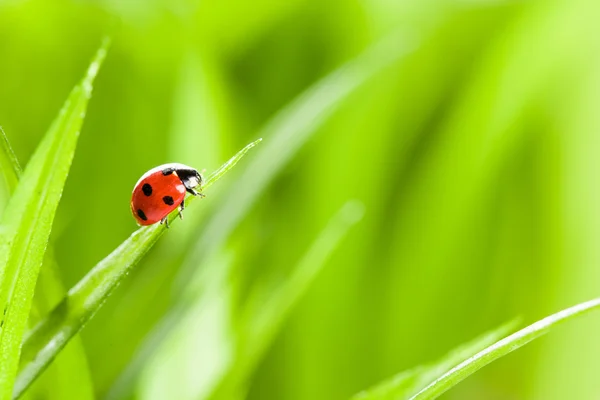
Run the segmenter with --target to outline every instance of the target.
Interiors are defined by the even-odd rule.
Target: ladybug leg
[[[183,215],[182,213],[185,207],[185,202],[183,199],[182,201],[179,208],[180,208],[179,211],[179,215],[180,219],[183,219]]]
[[[192,188],[187,188],[186,191],[191,194],[195,196],[200,196],[202,198],[206,196],[204,194],[199,192]]]
[[[169,216],[165,216],[165,217],[161,219],[160,224],[163,224],[164,223],[167,229],[169,228],[168,217]]]

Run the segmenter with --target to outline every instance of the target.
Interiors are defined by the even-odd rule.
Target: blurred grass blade
[[[233,255],[225,251],[209,262],[214,266],[214,275],[204,283],[204,290],[197,292],[195,297],[189,299],[190,306],[178,320],[172,321],[173,329],[170,335],[161,342],[152,359],[148,361],[140,379],[136,395],[130,397],[148,400],[158,400],[170,398],[181,400],[199,400],[205,397],[214,387],[231,364],[235,351],[235,331],[233,320],[235,289],[231,283],[232,277],[227,273],[229,264],[233,261]],[[190,360],[190,354],[202,355]],[[106,399],[112,398],[115,394],[109,393]]]
[[[3,220],[4,229],[1,246],[0,274],[0,306],[3,311],[0,336],[0,399],[11,399],[17,369],[23,333],[27,323],[38,273],[43,260],[54,217],[74,154],[78,137],[92,89],[92,83],[105,56],[108,44],[107,40],[97,54],[82,82],[73,89],[64,107],[33,155],[4,213]]]
[[[0,184],[0,215],[4,210],[18,183],[19,178],[22,173],[22,170],[14,152],[2,127],[0,125],[0,172],[3,178],[4,184]]]
[[[244,358],[244,363],[256,358],[264,351],[280,328],[289,313],[302,297],[323,268],[326,263],[348,233],[350,229],[362,219],[364,214],[364,205],[356,200],[348,202],[334,215],[303,257],[294,269],[291,275],[277,291],[271,295],[269,300],[265,306],[259,306],[251,312],[250,320],[245,323],[249,329],[247,335],[251,342],[251,354]]]
[[[48,365],[68,342],[96,312],[120,282],[156,242],[166,229],[163,225],[156,224],[148,227],[142,227],[136,231],[116,249],[98,264],[75,286],[68,293],[58,306],[52,310],[50,314],[27,333],[24,342],[20,368],[15,391],[17,395],[23,392]],[[221,167],[206,179],[203,189],[207,189],[219,179],[228,171],[253,147],[262,140],[258,139],[241,150]],[[174,213],[169,217],[173,223],[178,214]],[[186,204],[193,200],[197,197],[188,197]]]
[[[63,399],[93,400],[95,396],[91,373],[88,365],[88,361],[80,336],[75,336],[71,342],[67,345],[50,366],[34,383],[24,394],[23,398],[30,399],[48,398],[48,393],[52,393],[52,398]],[[34,325],[60,302],[65,295],[66,291],[59,275],[59,269],[54,257],[53,250],[49,247],[38,278],[28,326]]]
[[[375,386],[352,397],[352,400],[404,400],[408,399],[424,388],[441,375],[478,352],[493,344],[505,336],[514,329],[519,321],[512,321],[490,331],[471,341],[453,350],[441,359],[429,365],[420,366],[403,372]]]
[[[561,311],[545,318],[501,340],[481,351],[473,355],[436,379],[426,387],[409,399],[414,400],[423,400],[436,398],[474,373],[488,364],[523,346],[537,338],[547,333],[552,328],[558,324],[570,319],[572,319],[586,312],[600,307],[600,297],[577,305]]]
[[[269,139],[245,170],[230,194],[226,198],[223,205],[209,222],[202,236],[186,260],[179,275],[179,283],[184,286],[197,268],[197,260],[211,256],[207,250],[213,248],[216,252],[268,185],[304,144],[341,105],[351,95],[371,78],[398,60],[416,47],[413,39],[404,35],[395,33],[369,47],[363,54],[333,72],[298,96],[293,102],[281,110],[267,123],[258,136]]]
[[[0,125],[0,169],[9,191],[13,193],[18,184],[19,178],[22,173],[22,169],[4,131]]]
[[[211,398],[234,398],[236,394],[245,392],[247,381],[256,368],[275,339],[288,316],[304,295],[352,227],[362,219],[364,212],[364,205],[358,201],[350,201],[343,206],[331,219],[299,262],[292,272],[291,276],[270,296],[266,304],[262,301],[250,301],[250,306],[245,319],[242,323],[244,330],[244,338],[232,366],[220,383],[216,392]],[[258,293],[257,298],[264,299],[264,293]]]
[[[178,399],[233,398],[239,390],[244,391],[243,384],[256,367],[276,336],[288,315],[304,294],[352,226],[359,221],[363,213],[363,205],[357,202],[350,202],[334,215],[292,272],[289,278],[273,293],[256,292],[250,301],[242,320],[234,323],[229,316],[231,293],[231,277],[226,272],[228,263],[213,261],[218,268],[213,268],[214,274],[203,291],[196,291],[195,299],[188,299],[190,306],[181,319],[174,323],[172,333],[163,341],[145,370],[138,387],[140,398],[149,399],[159,399],[167,396]],[[200,351],[204,356],[194,360],[189,360],[190,347]],[[194,374],[172,374],[183,365]],[[239,325],[241,332],[233,334]],[[197,377],[200,372],[203,378]],[[215,328],[220,334],[215,334]]]

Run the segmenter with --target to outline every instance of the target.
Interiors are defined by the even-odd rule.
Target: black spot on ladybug
[[[137,211],[137,215],[140,216],[138,217],[145,221],[147,220],[147,218],[144,212],[142,211],[144,210],[138,209]]]
[[[163,198],[163,202],[168,205],[170,206],[174,204],[174,199],[170,196],[164,196]]]
[[[162,170],[162,174],[166,176],[172,174],[175,170],[174,168],[170,167],[168,168],[166,168]]]
[[[143,193],[147,196],[149,196],[151,195],[153,190],[152,191],[152,186],[149,184],[147,183],[143,185],[142,188]]]

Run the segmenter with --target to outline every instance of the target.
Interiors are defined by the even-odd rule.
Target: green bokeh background
[[[91,398],[137,398],[208,399],[206,387],[191,396],[185,388],[212,377],[241,339],[234,334],[254,294],[271,292],[281,285],[332,217],[350,199],[363,204],[365,217],[348,233],[277,334],[239,393],[217,392],[212,399],[344,399],[400,371],[436,359],[454,347],[518,315],[527,323],[600,293],[600,69],[600,4],[596,0],[532,1],[470,0],[388,0],[122,1],[14,0],[0,2],[0,122],[24,166],[106,33],[114,40],[99,76],[52,234],[53,253],[64,288],[71,287],[136,229],[128,204],[133,184],[149,168],[175,160],[210,172],[258,135],[269,120],[313,84],[389,35],[402,38],[396,46],[407,46],[407,53],[347,97],[275,176],[215,256],[194,265],[194,269],[227,270],[225,290],[216,289],[214,314],[206,318],[196,298],[188,299],[194,311],[168,323],[177,332],[157,345],[143,345],[177,303],[182,285],[180,271],[194,253],[197,237],[211,237],[205,226],[255,153],[251,153],[202,201],[187,210],[185,221],[174,226],[119,288],[81,334],[88,363],[69,374],[72,386],[89,388],[62,393],[56,377],[48,376],[33,387],[29,398]],[[592,315],[555,330],[550,335],[484,369],[445,395],[445,399],[599,399],[600,319]]]

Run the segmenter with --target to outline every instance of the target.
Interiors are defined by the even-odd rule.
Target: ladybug
[[[132,192],[131,207],[132,213],[138,224],[143,226],[154,224],[159,221],[168,227],[167,215],[179,207],[179,215],[181,219],[186,192],[196,196],[204,196],[194,189],[200,187],[203,181],[202,177],[196,169],[182,164],[171,163],[158,166],[145,173],[136,184]]]

